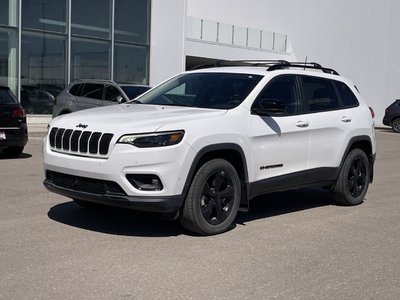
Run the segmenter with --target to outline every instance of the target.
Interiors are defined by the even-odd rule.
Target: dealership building
[[[0,85],[7,85],[14,91],[31,116],[51,114],[51,101],[72,80],[92,78],[113,80],[117,82],[134,82],[153,86],[173,75],[202,64],[207,64],[222,59],[281,59],[293,61],[314,61],[336,70],[342,75],[353,80],[370,106],[374,108],[377,115],[376,124],[381,125],[385,107],[399,97],[400,57],[397,50],[400,45],[400,27],[396,24],[400,3],[395,0],[369,1],[269,0],[218,0],[0,0]]]

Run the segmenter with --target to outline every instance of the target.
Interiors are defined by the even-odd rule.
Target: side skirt
[[[248,183],[249,199],[251,199],[259,195],[263,194],[291,189],[295,189],[310,186],[322,186],[320,187],[331,185],[335,183],[337,179],[339,174],[340,168],[318,168],[294,173],[280,176],[261,180],[254,182]]]

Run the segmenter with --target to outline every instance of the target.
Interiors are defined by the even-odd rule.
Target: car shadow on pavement
[[[157,237],[176,236],[185,233],[179,222],[171,222],[163,219],[157,214],[143,212],[126,209],[97,205],[93,207],[82,207],[72,201],[56,205],[51,207],[48,213],[48,217],[53,220],[61,223],[80,228],[93,231],[116,235]]]
[[[157,214],[136,211],[111,207],[101,206],[86,208],[79,206],[74,201],[70,201],[52,206],[48,213],[48,217],[53,220],[71,226],[93,231],[116,235],[158,237],[177,236],[181,234],[193,235],[182,227],[178,221],[170,221],[164,220]],[[329,196],[329,192],[321,189],[302,189],[269,194],[258,197],[251,201],[249,213],[239,213],[235,222],[239,226],[257,219],[271,217],[328,205],[332,204]]]
[[[0,160],[11,159],[16,160],[20,159],[24,159],[31,158],[32,156],[31,154],[25,153],[21,153],[19,156],[15,157],[5,154],[0,150]]]
[[[323,206],[327,206],[333,204],[329,191],[321,188],[304,188],[302,189],[272,193],[259,196],[250,201],[250,210],[246,213],[239,213],[236,219],[237,225],[243,225],[254,220],[282,215]]]

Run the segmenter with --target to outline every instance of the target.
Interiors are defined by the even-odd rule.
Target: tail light
[[[26,113],[25,113],[24,109],[20,108],[15,109],[11,114],[11,117],[14,118],[24,118],[26,117]]]
[[[372,119],[374,119],[375,118],[375,114],[374,110],[370,107],[369,108],[371,115]]]

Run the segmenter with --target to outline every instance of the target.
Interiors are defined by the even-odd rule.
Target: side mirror
[[[119,105],[120,104],[125,102],[125,99],[120,95],[116,97],[116,101]]]
[[[251,114],[262,115],[276,115],[283,114],[286,110],[286,105],[280,102],[282,101],[275,99],[268,98],[264,98],[259,101],[257,106],[253,107],[251,111],[253,113]]]

